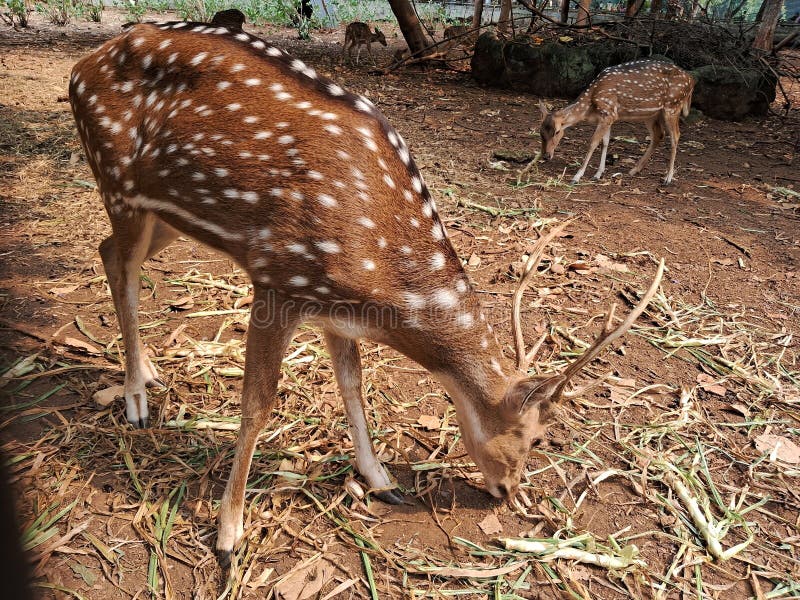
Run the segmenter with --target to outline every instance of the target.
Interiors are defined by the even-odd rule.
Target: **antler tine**
[[[514,338],[517,370],[526,371],[530,362],[541,344],[541,341],[536,344],[531,352],[526,355],[521,323],[520,310],[522,297],[529,284],[530,279],[538,267],[547,244],[565,228],[573,219],[563,223],[540,238],[532,248],[513,298],[512,305],[512,334]]]
[[[571,378],[598,355],[602,349],[626,333],[635,321],[644,311],[658,290],[663,274],[665,266],[664,258],[659,264],[656,274],[648,290],[622,323],[616,329],[610,329],[614,315],[616,304],[612,305],[606,317],[602,332],[586,351],[576,360],[568,366],[561,376],[563,380],[556,390],[554,397],[558,398]]]

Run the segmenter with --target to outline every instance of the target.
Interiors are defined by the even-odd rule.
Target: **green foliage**
[[[146,2],[135,0],[126,0],[124,5],[126,18],[130,21],[137,22],[141,21],[148,8]]]
[[[374,21],[376,16],[374,9],[373,4],[369,2],[361,2],[358,0],[331,0],[330,5],[334,8],[333,12],[341,23],[345,24],[354,21]]]
[[[4,9],[4,13],[7,10],[6,14],[4,16],[9,23],[9,24],[14,25],[15,20],[20,27],[27,27],[28,23],[28,16],[30,11],[25,4],[24,0],[2,0],[0,3],[0,9]]]
[[[36,11],[41,14],[51,23],[58,26],[65,26],[70,23],[73,19],[82,15],[82,5],[73,4],[72,0],[46,0],[43,2],[36,4]]]
[[[175,0],[174,7],[180,19],[190,21],[207,22],[211,20],[214,14],[219,11],[231,8],[238,8],[237,3],[224,0]]]
[[[93,22],[101,22],[104,5],[103,0],[85,0],[84,5],[84,12],[88,19]]]

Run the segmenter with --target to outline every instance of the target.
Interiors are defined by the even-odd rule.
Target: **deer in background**
[[[357,47],[356,65],[360,58],[361,47],[366,45],[369,56],[373,64],[377,64],[371,50],[371,43],[377,42],[387,47],[387,42],[384,34],[376,27],[374,31],[370,31],[369,27],[366,23],[360,22],[353,22],[347,25],[345,33],[345,38],[342,50],[342,60],[344,60],[345,50],[352,65],[352,54],[353,46]]]
[[[506,359],[439,217],[433,199],[403,139],[372,103],[318,74],[312,67],[251,34],[193,22],[137,24],[74,65],[68,92],[79,135],[111,224],[112,234],[99,245],[125,346],[124,394],[127,420],[137,427],[148,427],[147,387],[161,383],[139,337],[140,265],[184,233],[233,258],[252,278],[254,295],[247,337],[241,423],[232,470],[220,505],[217,550],[224,565],[243,533],[243,507],[249,468],[260,432],[270,418],[284,353],[298,325],[309,320],[322,328],[344,404],[354,447],[355,465],[377,497],[395,504],[403,500],[374,452],[363,404],[358,338],[367,338],[392,347],[424,366],[445,386],[455,406],[465,446],[483,475],[490,494],[503,499],[514,494],[531,445],[571,378],[605,346],[626,331],[656,291],[664,265],[640,303],[616,329],[611,312],[597,341],[563,373],[530,377],[527,368],[533,352],[525,353],[520,313],[521,301],[547,244],[560,231],[556,228],[536,242],[514,298],[512,315],[517,362]]]
[[[542,116],[540,132],[542,146],[541,156],[551,159],[567,128],[584,121],[597,124],[582,165],[571,181],[575,184],[581,179],[596,148],[602,142],[600,164],[593,177],[596,181],[604,173],[611,127],[615,121],[644,121],[649,130],[650,142],[646,151],[629,173],[634,175],[640,172],[664,137],[664,128],[669,134],[671,143],[669,164],[664,184],[672,183],[679,136],[679,117],[688,115],[695,81],[687,72],[669,62],[652,60],[638,60],[604,69],[575,102],[560,110],[548,112],[543,103],[539,103]],[[519,176],[527,174],[537,159],[533,160]]]

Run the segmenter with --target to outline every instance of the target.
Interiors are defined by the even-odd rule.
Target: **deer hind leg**
[[[179,233],[150,212],[118,213],[109,211],[113,233],[101,243],[99,248],[116,311],[125,349],[125,377],[124,394],[126,402],[126,417],[129,422],[140,427],[147,427],[149,423],[146,388],[153,385],[162,385],[156,370],[147,356],[139,335],[138,322],[138,311],[140,284],[139,275],[141,265],[145,259],[157,253],[171,243]]]
[[[361,363],[357,342],[327,330],[325,330],[325,341],[331,355],[336,379],[344,401],[350,433],[353,440],[357,470],[365,478],[377,497],[388,503],[401,504],[404,498],[392,489],[394,485],[384,467],[377,457],[373,448],[362,401]]]
[[[678,113],[669,113],[664,115],[664,119],[670,138],[670,159],[667,174],[664,180],[664,184],[667,185],[671,183],[673,179],[677,149],[680,136],[679,125],[679,117]]]
[[[645,152],[634,167],[629,172],[630,176],[638,174],[649,160],[654,150],[662,141],[664,137],[663,117],[660,115],[646,122],[649,131],[650,141],[649,145]]]
[[[589,149],[581,167],[572,179],[573,184],[578,183],[585,172],[592,155],[597,147],[610,129],[611,122],[605,121],[600,121],[590,141]]]
[[[608,147],[610,142],[610,126],[603,135],[602,142],[602,147],[601,152],[600,163],[598,169],[592,178],[595,180],[599,180],[602,176],[605,170],[605,166]]]
[[[268,420],[275,397],[283,356],[300,319],[294,315],[288,315],[268,297],[269,291],[262,286],[255,286],[253,303],[246,343],[245,368],[241,405],[241,425],[231,472],[221,502],[218,517],[218,537],[216,547],[219,562],[224,566],[229,563],[234,547],[243,535],[243,512],[245,491],[253,455],[259,434]]]

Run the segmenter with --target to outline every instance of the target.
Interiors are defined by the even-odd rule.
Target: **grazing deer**
[[[284,353],[299,323],[310,320],[322,327],[345,406],[354,447],[356,467],[379,498],[392,503],[402,501],[374,451],[363,406],[358,338],[367,338],[389,345],[422,365],[444,384],[455,405],[466,448],[483,474],[488,492],[500,499],[514,494],[533,438],[540,435],[547,414],[572,376],[604,346],[627,329],[656,290],[661,271],[641,303],[618,329],[611,330],[611,316],[598,342],[562,374],[529,377],[521,331],[520,302],[546,244],[559,230],[539,239],[514,298],[514,335],[518,362],[505,358],[439,217],[432,197],[403,139],[372,103],[316,73],[314,69],[255,36],[197,23],[137,24],[75,64],[68,92],[79,135],[111,223],[113,233],[99,245],[126,349],[124,393],[127,420],[139,428],[148,426],[147,386],[158,383],[158,374],[144,352],[139,333],[138,308],[141,264],[184,233],[233,258],[249,274],[255,290],[247,338],[241,424],[232,471],[220,506],[217,548],[224,563],[242,534],[243,503],[249,468],[258,437],[270,416]]]
[[[369,56],[373,64],[377,64],[371,50],[371,44],[376,41],[384,46],[388,45],[384,34],[376,27],[374,31],[370,31],[369,27],[366,23],[360,22],[351,22],[346,28],[344,44],[342,50],[342,61],[344,60],[345,50],[352,65],[352,54],[353,46],[357,46],[356,64],[359,63],[361,47],[366,45]]]
[[[237,9],[226,9],[228,10],[219,11],[214,14],[210,23],[213,26],[219,26],[226,27],[233,31],[242,31],[245,20],[245,15]]]
[[[572,183],[576,183],[581,179],[596,148],[602,142],[600,164],[593,178],[598,180],[604,172],[611,127],[615,121],[644,121],[648,128],[650,136],[650,144],[642,157],[630,171],[631,176],[639,173],[649,159],[654,149],[664,139],[664,128],[668,131],[671,143],[671,155],[664,184],[672,183],[676,155],[679,138],[679,115],[689,115],[692,93],[695,81],[687,72],[669,62],[652,60],[638,60],[605,69],[579,97],[575,102],[560,110],[549,112],[541,101],[542,122],[540,128],[542,147],[541,155],[552,159],[554,152],[567,128],[583,121],[598,124],[591,139],[588,152],[581,167],[572,179]],[[528,173],[533,162],[521,174]]]
[[[451,47],[458,45],[470,45],[474,44],[475,38],[475,34],[471,27],[464,25],[451,25],[444,29],[443,34],[443,40],[445,41],[452,40],[452,43],[447,46]]]

